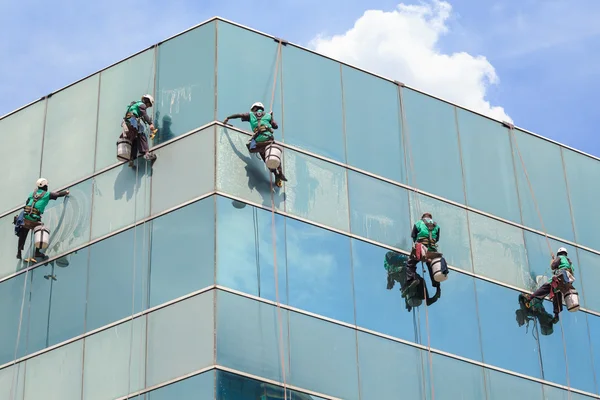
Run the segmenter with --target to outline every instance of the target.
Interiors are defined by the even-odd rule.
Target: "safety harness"
[[[36,203],[46,195],[47,191],[43,191],[39,194],[37,194],[38,188],[36,188],[33,192],[33,202],[30,207],[26,205],[24,208],[25,215],[29,216],[34,215],[41,217],[41,215],[40,211],[36,208],[35,207]]]

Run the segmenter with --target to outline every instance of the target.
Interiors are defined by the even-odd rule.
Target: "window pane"
[[[30,289],[30,276],[31,272],[27,272],[0,283],[0,321],[4,321],[0,326],[0,337],[3,339],[0,342],[0,366],[15,359],[15,351],[18,343],[17,359],[26,354],[26,344],[27,346],[26,332],[28,324],[27,301],[27,295]],[[19,324],[21,324],[21,332],[19,336]],[[21,315],[21,309],[23,303],[23,312]],[[17,337],[19,340],[17,344]]]
[[[563,389],[547,385],[543,385],[544,395],[544,400],[590,400],[594,398],[587,396],[576,393]]]
[[[215,104],[214,98],[215,86],[215,22],[206,24],[184,34],[163,43],[158,47],[155,118],[159,130],[154,140],[154,144],[162,143],[214,120]]]
[[[435,395],[435,399],[441,400],[470,399],[485,399],[485,393],[484,372],[482,367],[437,354],[431,354]],[[425,369],[425,376],[430,379],[430,370],[426,364]],[[427,351],[422,351],[423,359],[428,361],[428,355]],[[428,392],[430,391],[430,384],[426,385]],[[433,396],[429,393],[428,399],[433,399]]]
[[[469,206],[485,211],[515,222],[521,222],[510,139],[507,129],[497,122],[462,109],[457,109],[457,112],[465,178],[467,201]]]
[[[249,112],[251,105],[255,102],[261,101],[266,108],[266,112],[270,111],[278,49],[278,43],[271,38],[260,35],[248,30],[219,20],[217,24],[218,34],[218,52],[217,56],[218,62],[217,84],[218,96],[218,120],[222,121],[231,114]],[[281,64],[280,62],[272,110],[274,114],[274,118],[278,123],[282,123],[281,90]],[[233,119],[230,124],[250,132],[249,123]],[[282,127],[275,131],[276,140],[281,140]]]
[[[350,400],[359,398],[356,349],[357,345],[355,331],[335,324],[293,312],[290,315],[290,357],[291,363],[289,384],[337,397]]]
[[[444,257],[449,264],[458,268],[471,272],[473,271],[471,259],[469,230],[466,210],[433,198],[409,192],[409,196],[411,207],[412,224],[416,223],[421,218],[423,213],[428,212],[432,214],[433,218],[440,228],[439,245],[439,249],[444,255]],[[410,237],[412,226],[406,230],[406,236]]]
[[[587,317],[589,326],[589,336],[591,344],[590,353],[593,359],[594,371],[596,379],[597,384],[599,384],[598,380],[600,377],[600,317],[588,313]],[[596,391],[596,392],[597,394],[600,389],[600,385]]]
[[[214,356],[214,314],[213,291],[191,298],[151,313],[148,317],[148,344],[147,351],[148,355],[146,381],[147,387],[190,373],[213,364]]]
[[[151,212],[155,214],[214,190],[215,169],[214,160],[215,149],[214,142],[215,127],[210,127],[166,146],[156,152],[160,165],[156,163],[152,173],[152,191]],[[187,174],[194,174],[195,179],[191,180]]]
[[[487,396],[487,400],[498,400],[515,399],[519,398],[531,400],[543,400],[542,385],[539,383],[522,378],[489,369],[485,369],[486,378]]]
[[[284,363],[289,375],[288,357],[289,350],[286,342],[288,337],[288,311],[282,309],[279,315],[277,307],[221,291],[217,291],[217,364],[222,366],[231,368],[268,379],[283,382],[283,377],[281,363],[281,347],[284,352]],[[284,344],[280,340],[280,328],[284,339]],[[287,382],[291,383],[288,376]]]
[[[142,317],[122,324],[85,338],[85,351],[83,385],[83,400],[93,400],[113,399],[144,388],[146,344],[146,318]]]
[[[13,213],[15,214],[10,214],[0,219],[0,278],[10,275],[27,266],[27,264],[16,258],[18,242],[18,237],[15,236],[13,223],[14,217],[18,212]],[[29,249],[32,248],[31,238],[31,234],[29,234],[25,247],[26,252],[23,255],[24,259],[29,253]],[[23,195],[27,198],[27,193]]]
[[[422,362],[419,349],[358,331],[358,346],[361,395],[362,399],[390,399],[394,398],[417,399],[423,398],[423,389]]]
[[[530,331],[529,333],[539,342],[539,348],[541,364],[542,379],[553,382],[566,385],[566,375],[564,351],[564,345],[562,341],[561,329],[560,325],[552,325],[552,303],[544,300],[543,305],[545,311],[543,319],[539,317],[531,316],[525,324],[529,323],[525,328],[525,332]]]
[[[17,365],[5,368],[0,370],[0,398],[14,400],[23,400],[24,392],[25,363],[19,363]]]
[[[523,288],[529,287],[530,281],[530,273],[527,265],[527,261],[522,230],[518,228],[469,211],[468,216],[470,225],[471,243],[473,255],[474,269],[475,273]]]
[[[346,148],[348,163],[363,170],[400,182],[405,183],[406,179],[400,121],[400,108],[398,87],[390,82],[347,66],[342,66]]]
[[[101,72],[100,85],[100,100],[98,114],[98,128],[96,148],[96,158],[95,171],[99,170],[117,162],[116,153],[116,141],[121,132],[120,125],[130,102],[140,100],[142,95],[147,93],[153,95],[154,91],[154,69],[155,49],[152,48],[107,69]],[[152,107],[147,111],[152,117]]]
[[[284,155],[285,160],[284,171],[289,181],[285,185],[286,203],[286,211],[295,215],[345,231],[349,231],[348,200],[348,194],[346,172],[344,168],[289,150]]]
[[[217,128],[217,189],[226,193],[243,198],[270,208],[272,204],[271,193],[271,186],[269,172],[259,155],[248,153],[246,144],[251,137],[231,129]],[[273,200],[276,208],[284,209],[285,188],[275,188],[273,180]],[[284,173],[289,180],[289,173],[284,169]],[[284,158],[292,151],[286,150]]]
[[[27,341],[27,352],[32,353],[67,340],[84,333],[87,272],[88,249],[86,248],[64,258],[59,262],[52,262],[37,268],[33,270],[27,307],[27,311],[29,315],[29,327],[25,337]]]
[[[363,237],[406,250],[410,249],[411,245],[408,239],[410,234],[410,223],[408,219],[408,195],[405,189],[350,170],[348,170],[348,174],[352,232]]]
[[[175,399],[180,400],[207,400],[215,398],[215,371],[213,370],[186,379],[150,392],[146,396],[147,400],[171,400]]]
[[[14,207],[22,205],[27,193],[34,188],[34,183],[39,176],[42,145],[42,136],[44,124],[45,101],[39,101],[24,109],[0,120],[0,130],[2,138],[2,146],[0,146],[0,167],[3,172],[0,178],[0,187],[11,190],[3,190],[3,194],[0,200],[0,214]],[[18,159],[18,169],[14,166]]]
[[[96,132],[96,113],[98,101],[99,79],[99,73],[53,95],[48,100],[43,149],[42,176],[47,179],[52,187],[57,188],[62,187],[74,181],[90,175],[94,169],[94,159]]]
[[[353,289],[350,241],[349,237],[342,235],[291,219],[287,219],[286,224],[289,305],[295,307],[349,323],[354,324]]]
[[[246,377],[218,370],[217,373],[216,392],[218,400],[227,400],[231,399],[240,400],[273,400],[285,398],[283,387],[274,385],[256,380],[247,378]],[[292,390],[287,389],[287,399],[294,400],[325,400],[323,398]]]
[[[81,397],[81,386],[83,346],[83,341],[77,341],[26,361],[25,396],[25,400],[35,400],[39,399],[50,400],[79,400]]]
[[[106,239],[93,245],[90,249],[90,259],[88,281],[87,315],[86,328],[88,332],[136,313],[145,309],[147,304],[148,266],[148,248],[149,228],[142,225]]]
[[[93,220],[91,238],[96,239],[129,225],[148,216],[150,209],[150,180],[151,166],[140,158],[134,169],[125,164],[121,165],[93,178],[94,192],[92,218]]]
[[[538,355],[540,350],[536,338],[540,335],[534,323],[526,326],[519,326],[516,314],[520,309],[518,300],[519,292],[492,283],[477,279],[476,288],[483,355],[484,361],[489,364],[541,379],[540,360]],[[519,353],[519,357],[514,356]]]
[[[580,279],[574,283],[579,293],[580,303],[586,307],[595,311],[600,311],[600,295],[597,291],[597,287],[596,283],[600,281],[600,256],[596,254],[580,249],[577,249],[579,264],[580,264],[578,269],[575,265],[576,277]],[[576,262],[576,258],[571,256],[572,261]],[[598,367],[600,369],[600,363]]]
[[[151,275],[150,280],[150,308],[214,284],[215,246],[214,198],[210,197],[165,215],[152,221]],[[194,261],[190,263],[190,256],[195,253]],[[191,220],[199,223],[190,224]]]
[[[589,212],[596,209],[597,205],[596,199],[600,196],[600,186],[590,183],[600,181],[600,161],[582,155],[566,149],[562,149],[564,163],[571,204],[577,242],[583,245],[597,249],[600,249],[600,235],[597,234],[596,226],[600,225],[600,214],[595,212]]]
[[[572,313],[567,311],[566,307],[560,315],[561,324],[564,334],[568,365],[569,382],[571,387],[592,393],[597,393],[593,360],[593,354],[591,350],[590,339],[590,334],[587,321],[593,317],[582,311]],[[566,384],[566,382],[556,382]]]
[[[276,302],[276,290],[274,276],[274,255],[272,231],[272,213],[223,197],[217,197],[217,258],[218,262],[217,271],[217,284],[271,300]],[[285,225],[285,218],[279,215],[275,215],[276,247],[278,271],[279,299],[281,303],[288,304],[287,295]]]
[[[413,166],[409,166],[409,181],[412,185],[416,185],[423,190],[449,199],[461,203],[465,203],[459,144],[454,106],[450,104],[406,88],[402,88],[402,98],[406,124],[404,134],[407,147],[407,164],[412,158]],[[429,155],[425,161],[421,157],[424,151]]]
[[[286,143],[323,155],[341,162],[345,162],[344,145],[341,77],[339,64],[324,57],[310,53],[304,50],[289,45],[282,48],[283,93],[285,109],[285,129],[283,134]],[[315,110],[311,114],[309,123],[312,128],[307,128],[306,109]]]
[[[548,234],[552,234],[571,241],[575,241],[570,211],[567,188],[565,181],[560,147],[552,143],[519,130],[513,130],[514,134],[511,138],[514,147],[513,152],[524,225],[543,231],[546,228]],[[526,172],[533,189],[536,202],[535,203],[525,173]],[[543,227],[538,215],[536,201],[543,220]],[[519,156],[519,151],[525,165],[525,170]]]

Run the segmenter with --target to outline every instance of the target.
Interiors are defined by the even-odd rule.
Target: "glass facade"
[[[195,399],[424,399],[600,399],[600,296],[592,287],[600,272],[600,240],[593,229],[598,214],[592,212],[600,161],[534,135],[286,43],[279,59],[277,40],[216,18],[140,53],[1,119],[0,160],[8,174],[0,176],[1,187],[9,188],[0,205],[0,398],[14,400]],[[389,282],[384,261],[412,251],[411,228],[424,212],[431,212],[441,229],[440,248],[451,269],[438,300],[429,306],[402,297],[399,282]],[[51,234],[47,260],[33,266],[17,260],[13,220],[39,176],[49,179],[51,190],[70,188],[70,196],[51,202],[42,217]],[[159,159],[151,166],[140,159],[132,168],[116,160],[115,144],[124,107],[143,93],[154,93],[157,134],[151,144]],[[282,165],[288,181],[274,191],[262,160],[246,151],[250,127],[238,120],[228,127],[217,121],[246,110],[255,101],[262,101],[281,125],[274,135],[284,146]],[[557,324],[547,323],[552,317],[552,301],[543,300],[545,312],[521,307],[519,293],[531,292],[550,275],[550,252],[565,246],[574,266],[581,307],[578,312],[563,311]],[[29,144],[18,159],[12,149],[25,137]],[[417,270],[433,293],[430,277],[419,265]],[[31,235],[24,252],[31,253]]]

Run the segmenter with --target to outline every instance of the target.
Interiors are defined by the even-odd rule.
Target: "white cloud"
[[[394,11],[368,10],[357,20],[352,28],[343,34],[327,37],[319,35],[311,41],[311,47],[316,51],[334,58],[396,80],[460,105],[501,120],[512,121],[501,107],[491,105],[486,99],[486,92],[489,86],[498,84],[499,80],[494,68],[484,56],[474,56],[465,52],[446,54],[440,51],[438,44],[441,36],[449,32],[447,23],[452,13],[452,7],[448,2],[436,0],[418,5],[407,5],[400,3]]]

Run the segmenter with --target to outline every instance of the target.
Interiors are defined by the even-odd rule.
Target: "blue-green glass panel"
[[[309,395],[295,390],[286,389],[284,395],[284,390],[282,386],[278,386],[257,380],[219,370],[217,370],[216,385],[216,396],[217,400],[277,400],[286,398],[292,400],[326,400],[313,394]]]
[[[184,375],[213,364],[214,356],[214,293],[210,291],[172,305],[154,312],[148,315],[147,344],[147,359],[146,386],[152,386]]]
[[[0,176],[0,187],[5,188],[0,199],[0,213],[24,204],[26,193],[30,192],[35,186],[35,182],[39,176],[42,146],[42,137],[44,125],[44,114],[46,105],[46,101],[39,101],[24,109],[0,120],[0,139],[3,143],[0,147],[0,170],[4,172]]]
[[[431,369],[426,365],[424,369],[428,383],[426,386],[427,400],[434,400],[477,399],[485,399],[484,369],[479,366],[437,354],[431,354]],[[427,351],[421,351],[423,358],[427,363],[428,356]],[[434,393],[431,393],[430,382],[433,381]]]
[[[592,357],[597,388],[595,393],[600,394],[600,383],[598,380],[600,377],[600,317],[592,314],[588,314],[587,317],[589,329],[590,349],[590,353]]]
[[[593,397],[574,392],[567,389],[563,389],[548,385],[543,385],[544,395],[544,400],[590,400],[595,399],[598,397]]]
[[[401,88],[404,114],[404,138],[406,149],[406,160],[408,171],[408,181],[411,185],[426,191],[460,203],[465,203],[459,143],[455,113],[455,106],[407,88]]]
[[[273,247],[272,218],[271,213],[231,199],[218,196],[217,201],[217,284],[274,301],[276,301],[275,269],[274,262],[276,253],[279,291],[279,301],[288,305],[287,294],[287,281],[285,218],[280,215],[275,215],[275,248]]]
[[[524,315],[529,315],[528,327],[525,328],[531,333],[538,342],[540,357],[542,375],[542,379],[560,384],[567,385],[567,377],[565,365],[565,360],[564,345],[562,341],[561,326],[552,324],[553,311],[552,302],[548,301],[544,301],[544,317],[540,318],[540,312],[537,317],[530,312]]]
[[[151,206],[151,214],[156,214],[214,190],[215,174],[215,163],[214,156],[215,152],[214,141],[215,127],[210,127],[159,149],[156,153],[159,161],[155,162],[152,171],[152,180],[151,191],[152,195]]]
[[[90,175],[94,170],[94,161],[99,83],[99,73],[51,96],[48,100],[43,149],[41,175],[48,180],[51,187],[58,188]]]
[[[30,289],[31,273],[27,272],[0,283],[0,320],[4,322],[0,326],[0,337],[4,339],[0,343],[0,366],[15,359],[15,353],[17,358],[26,354],[27,338],[24,336],[28,326],[27,297]]]
[[[285,124],[283,132],[285,142],[287,143],[341,162],[345,161],[342,100],[342,90],[340,64],[322,56],[311,53],[293,46],[282,47],[283,100],[285,117]]]
[[[508,130],[499,123],[463,109],[457,109],[457,114],[462,152],[463,167],[468,205],[518,223],[521,221],[514,167],[513,162],[511,145]]]
[[[282,310],[278,313],[277,307],[222,291],[217,291],[217,364],[226,367],[246,372],[260,377],[277,381],[284,381],[281,364],[282,350],[287,374],[287,382],[290,383],[289,376],[289,350],[287,342],[289,325],[288,318],[288,311]],[[280,338],[285,338],[282,344]]]
[[[4,368],[0,370],[0,398],[4,399],[19,400],[23,400],[24,392],[25,363],[20,363],[15,365]]]
[[[141,96],[145,94],[154,95],[155,71],[155,49],[152,48],[102,71],[100,79],[100,95],[98,113],[98,125],[95,168],[96,171],[118,162],[116,155],[116,141],[121,132],[121,123],[129,104],[133,101],[141,100]],[[147,112],[152,117],[152,107]]]
[[[215,256],[215,233],[214,198],[210,197],[165,215],[152,221],[152,236],[150,290],[149,306],[152,307],[180,297],[213,284],[214,280]],[[190,258],[196,260],[190,263]]]
[[[402,138],[399,95],[397,85],[390,82],[347,66],[342,66],[346,151],[348,164],[358,168],[402,183],[406,183],[406,176]]]
[[[10,214],[0,219],[0,277],[5,277],[14,273],[26,267],[27,264],[16,258],[18,243],[18,237],[15,235],[13,222],[14,218],[20,211],[14,213],[14,215]],[[25,245],[26,254],[23,255],[24,259],[29,253],[30,249],[33,249],[33,244],[31,241],[31,235],[29,235]],[[28,195],[24,194],[23,204]]]
[[[345,168],[293,151],[287,150],[284,154],[284,172],[288,180],[285,184],[285,206],[287,212],[325,225],[345,231],[349,231],[348,192],[348,186]]]
[[[579,282],[573,283],[579,292],[580,303],[587,308],[595,311],[600,312],[600,293],[598,293],[596,283],[600,281],[600,256],[596,254],[581,249],[577,249],[579,265],[575,265],[576,277],[579,277]],[[572,252],[570,256],[572,262],[577,262],[577,259]]]
[[[531,400],[544,400],[541,384],[530,380],[489,369],[485,369],[487,396],[487,400],[501,400],[521,398]]]
[[[411,247],[410,234],[409,207],[407,191],[405,189],[360,173],[348,170],[348,189],[350,206],[351,230],[354,234],[408,251]]]
[[[154,144],[159,144],[199,127],[213,120],[215,113],[215,46],[216,34],[215,21],[201,26],[165,42],[159,46],[157,64],[155,117],[156,126],[159,130],[154,140]]]
[[[564,332],[564,345],[566,348],[566,356],[568,364],[568,369],[564,373],[568,372],[570,386],[577,389],[592,393],[597,393],[596,376],[594,369],[593,355],[590,340],[590,331],[588,327],[588,320],[593,317],[581,311],[575,312],[568,312],[565,307],[560,315],[561,325]],[[561,382],[555,382],[565,384]]]
[[[158,389],[151,392],[146,395],[147,400],[171,400],[175,399],[180,400],[209,400],[215,398],[215,369],[186,379]]]
[[[473,212],[468,212],[474,268],[475,273],[519,287],[526,288],[530,287],[531,281],[526,254],[522,230],[516,227]]]

